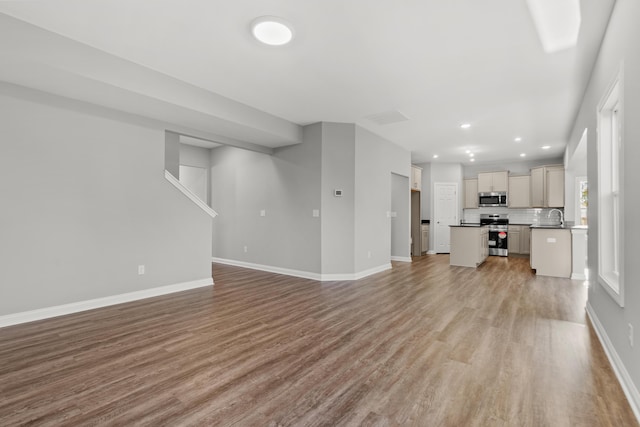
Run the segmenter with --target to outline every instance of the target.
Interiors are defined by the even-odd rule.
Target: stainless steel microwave
[[[507,207],[507,192],[482,192],[478,194],[478,207]]]

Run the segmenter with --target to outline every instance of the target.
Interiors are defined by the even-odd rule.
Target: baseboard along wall
[[[0,327],[4,327],[71,314],[94,309],[163,295],[208,286],[213,286],[213,279],[209,277],[203,279],[158,287],[132,292],[55,306],[0,316]]]

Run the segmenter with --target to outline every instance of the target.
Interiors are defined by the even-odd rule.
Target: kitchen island
[[[450,226],[450,265],[456,266],[473,267],[477,267],[485,261],[488,255],[488,227],[478,224],[462,224],[460,225],[454,225]]]
[[[530,262],[531,268],[536,270],[536,275],[570,278],[572,270],[572,244],[571,227],[566,227],[562,225],[531,225],[531,247]]]

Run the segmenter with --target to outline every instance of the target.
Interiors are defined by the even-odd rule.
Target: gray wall
[[[213,256],[223,258],[320,274],[320,219],[312,216],[313,210],[321,207],[320,193],[321,183],[321,142],[322,132],[321,123],[304,127],[304,143],[276,149],[274,155],[269,155],[226,146],[211,149],[211,206],[219,214],[214,223]],[[260,210],[266,210],[266,216],[260,217]]]
[[[391,225],[387,213],[391,208],[391,172],[409,177],[411,153],[353,124],[317,123],[304,127],[304,140],[302,144],[279,149],[271,156],[229,147],[214,148],[211,152],[212,208],[219,213],[214,226],[213,252],[215,257],[312,273],[331,274],[353,274],[388,264],[391,256]],[[407,193],[406,224],[405,235],[409,234],[409,214]],[[343,197],[334,197],[334,189],[343,189]],[[396,256],[409,256],[408,246]],[[314,209],[320,209],[320,217],[315,219],[312,215]],[[259,212],[266,209],[266,217],[260,217]]]
[[[0,254],[0,315],[15,313],[120,294],[211,277],[211,219],[164,179],[165,134],[163,129],[135,124],[136,120],[123,121],[95,113],[88,105],[12,86],[0,85],[0,120],[2,132],[0,147],[0,192],[2,196]],[[139,264],[146,265],[146,275],[139,276],[136,270]]]
[[[565,205],[564,212],[566,221],[579,221],[579,216],[577,212],[577,205],[576,201],[578,196],[576,189],[576,178],[587,176],[587,145],[586,141],[578,145],[571,155],[568,145],[565,154]],[[594,137],[594,133],[586,137]]]
[[[391,210],[391,185],[390,174],[395,173],[406,177],[410,176],[411,159],[409,152],[394,144],[356,125],[355,155],[355,219],[355,272],[360,272],[387,264],[391,255],[391,227],[387,212]],[[406,235],[410,234],[411,229],[407,228]],[[407,210],[407,217],[411,214]]]
[[[208,169],[210,168],[210,161],[211,149],[201,147],[193,146],[187,144],[179,143],[179,164],[184,165],[198,167]]]
[[[615,5],[606,34],[570,138],[571,152],[575,150],[586,127],[589,134],[587,147],[589,190],[589,246],[588,255],[590,272],[589,303],[601,322],[611,342],[635,385],[636,390],[640,388],[640,305],[640,264],[637,259],[640,252],[640,222],[637,217],[640,210],[640,194],[639,190],[640,170],[637,165],[640,154],[640,84],[640,56],[637,51],[640,38],[640,26],[636,23],[640,12],[640,2],[629,0],[618,0]],[[623,117],[624,126],[623,135],[624,144],[622,193],[623,207],[623,269],[621,273],[625,284],[625,307],[621,308],[606,292],[598,282],[597,250],[598,246],[597,188],[596,115],[597,105],[616,76],[622,61],[624,62]],[[627,338],[629,322],[635,327],[635,348],[630,346]]]
[[[354,271],[354,249],[355,217],[354,213],[355,197],[354,181],[355,177],[355,124],[328,123],[321,123],[322,129],[322,149],[321,230],[322,274],[336,274]],[[334,197],[334,189],[343,189],[343,197]]]
[[[407,230],[410,230],[410,216],[407,212],[410,206],[410,190],[409,178],[392,172],[391,177],[391,210],[396,216],[391,218],[391,257],[408,257],[410,254],[410,245],[409,241],[410,235],[407,234]]]
[[[211,187],[210,183],[211,177],[211,149],[179,143],[179,166],[190,166],[205,169],[206,173],[207,185],[206,199],[202,200],[210,206],[211,204],[211,193],[210,189]]]
[[[422,168],[422,183],[421,196],[421,219],[425,220],[429,220],[431,217],[431,163],[424,163],[415,165]]]
[[[174,177],[179,178],[180,150],[179,135],[175,133],[171,132],[165,132],[165,139],[164,166],[167,171],[171,173]]]

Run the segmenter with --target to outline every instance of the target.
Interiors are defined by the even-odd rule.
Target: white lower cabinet
[[[546,276],[569,278],[572,270],[572,246],[571,231],[567,229],[541,228],[533,228],[531,231],[531,249],[530,260],[531,268],[536,270],[536,274]]]
[[[451,244],[450,255],[450,265],[470,267],[476,267],[483,263],[488,256],[488,230],[486,226],[478,227],[450,226],[450,240]]]
[[[522,225],[520,232],[520,254],[530,254],[530,245],[531,233],[531,229],[529,225]]]
[[[518,225],[514,226],[510,225],[508,228],[508,235],[507,233],[508,241],[508,246],[507,246],[509,254],[519,254],[520,252],[521,242],[520,238],[521,232],[520,233],[521,227]]]
[[[531,230],[529,225],[509,225],[508,232],[508,250],[509,254],[530,254],[530,242]]]
[[[422,224],[421,227],[421,251],[423,255],[424,253],[428,252],[429,242],[429,224]]]

